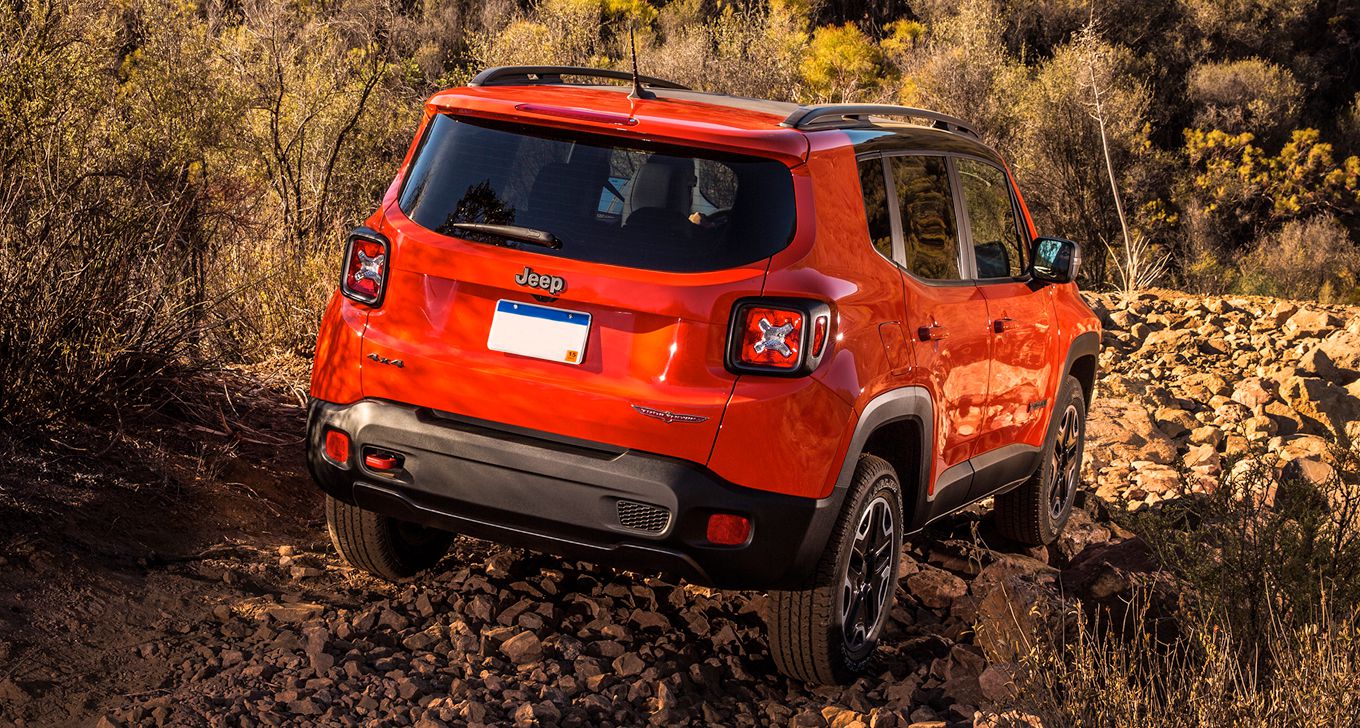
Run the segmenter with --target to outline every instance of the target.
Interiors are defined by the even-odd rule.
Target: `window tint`
[[[859,162],[859,174],[870,240],[879,253],[890,260],[894,260],[890,219],[887,203],[887,194],[882,159],[870,159]]]
[[[979,279],[1018,277],[1026,270],[1018,225],[1007,179],[1003,171],[987,163],[966,159],[959,159],[957,165],[967,208]]]
[[[960,280],[961,276],[958,260],[958,232],[945,158],[933,156],[896,156],[889,159],[900,208],[907,269],[918,277],[936,280]]]
[[[432,120],[402,189],[399,206],[414,222],[435,232],[480,242],[521,247],[515,240],[457,227],[457,223],[485,223],[526,227],[549,232],[562,242],[560,249],[523,245],[535,253],[647,269],[686,272],[716,270],[744,265],[770,256],[787,246],[793,233],[795,214],[791,172],[777,161],[521,125],[498,124],[441,115]]]

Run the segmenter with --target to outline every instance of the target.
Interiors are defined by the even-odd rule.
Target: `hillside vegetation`
[[[569,0],[269,2],[265,0],[4,0],[0,5],[0,247],[5,266],[0,324],[0,420],[30,426],[68,413],[163,394],[168,369],[309,354],[345,232],[372,210],[410,142],[423,98],[492,64],[553,63],[623,67],[627,28],[636,27],[643,70],[704,89],[798,101],[889,101],[930,107],[967,117],[1011,162],[1042,230],[1085,243],[1087,288],[1140,288],[1157,282],[1182,288],[1355,302],[1360,261],[1360,12],[1352,0],[1025,2],[987,0],[868,3]]]

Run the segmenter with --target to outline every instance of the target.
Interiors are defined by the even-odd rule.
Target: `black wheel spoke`
[[[860,614],[859,614],[864,602],[864,593],[862,589],[856,589],[851,596],[851,600],[846,612],[845,623],[847,627],[853,626],[858,623]]]
[[[1054,439],[1052,459],[1052,471],[1048,494],[1051,514],[1055,519],[1061,516],[1064,509],[1074,493],[1077,480],[1077,472],[1080,462],[1079,454],[1081,441],[1081,420],[1075,406],[1069,406],[1064,412]]]
[[[842,631],[848,648],[858,650],[875,636],[886,608],[886,598],[892,590],[888,586],[897,556],[892,550],[896,540],[897,520],[888,501],[881,496],[871,501],[860,514],[841,588],[841,619]]]

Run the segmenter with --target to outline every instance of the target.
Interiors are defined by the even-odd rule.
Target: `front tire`
[[[896,588],[903,529],[902,495],[897,476],[891,465],[876,456],[865,455],[859,459],[844,508],[809,585],[803,590],[772,592],[769,625],[769,639],[773,660],[782,674],[812,684],[847,682],[869,665],[877,646],[878,637],[892,607]]]
[[[1029,545],[1046,545],[1055,541],[1070,515],[1080,483],[1086,424],[1086,405],[1081,384],[1075,377],[1069,375],[1064,378],[1055,400],[1056,404],[1040,466],[1036,472],[1020,487],[996,497],[993,518],[998,531],[1010,540]]]
[[[433,566],[447,553],[454,534],[403,521],[360,508],[327,495],[325,508],[330,538],[341,558],[350,565],[389,581],[396,581],[410,577]]]

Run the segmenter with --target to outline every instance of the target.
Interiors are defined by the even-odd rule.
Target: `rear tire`
[[[1080,484],[1086,421],[1086,406],[1081,384],[1075,377],[1068,375],[1064,379],[1056,396],[1052,419],[1038,470],[1020,487],[996,497],[993,518],[997,531],[1011,540],[1030,545],[1045,545],[1053,542],[1067,522]]]
[[[454,534],[407,522],[362,509],[327,495],[325,508],[329,534],[333,544],[341,557],[346,563],[378,577],[392,581],[408,578],[435,565],[448,551]]]
[[[893,466],[876,456],[860,456],[843,511],[807,588],[798,591],[772,591],[768,630],[772,657],[778,670],[789,677],[813,684],[848,682],[869,665],[876,649],[878,636],[894,603],[903,533],[902,495]]]

